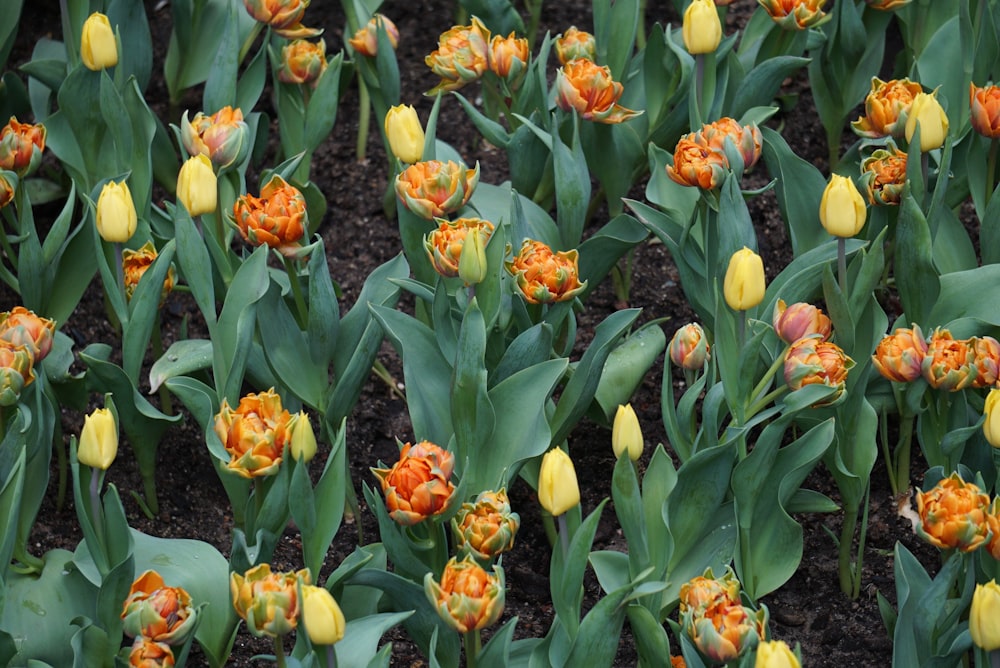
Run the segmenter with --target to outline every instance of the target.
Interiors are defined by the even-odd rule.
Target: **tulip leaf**
[[[142,275],[129,302],[130,317],[123,330],[123,368],[133,384],[138,385],[142,365],[153,329],[159,322],[159,311],[163,286],[171,265],[176,244],[174,240],[169,240],[162,248],[153,263]]]
[[[324,371],[328,368],[336,350],[340,316],[336,293],[329,271],[324,244],[320,238],[317,242],[315,251],[309,259],[308,266],[308,297],[309,311],[306,328],[310,359],[314,365],[321,367]]]
[[[972,269],[978,266],[975,249],[963,223],[951,208],[939,205],[935,207],[932,216],[936,223],[936,229],[933,234],[932,255],[934,263],[941,275]]]
[[[216,330],[212,337],[217,347],[213,368],[216,386],[220,396],[226,397],[232,406],[238,401],[248,360],[253,346],[251,342],[255,329],[257,302],[266,294],[269,284],[267,269],[267,257],[270,250],[267,246],[260,246],[239,267],[227,292]]]
[[[370,615],[362,618],[349,620],[345,626],[343,639],[334,646],[337,658],[337,666],[343,666],[347,668],[365,668],[378,652],[378,643],[382,636],[391,628],[403,622],[414,614],[412,610],[394,613],[382,613]]]
[[[769,173],[777,178],[776,192],[780,211],[785,222],[792,242],[793,253],[796,258],[828,241],[829,237],[819,222],[820,201],[827,181],[817,168],[793,152],[783,137],[777,132],[764,126],[761,131],[764,140],[762,153]]]
[[[657,665],[657,662],[670,655],[669,644],[669,639],[663,624],[646,608],[640,605],[631,604],[627,606],[625,611],[635,640],[637,651],[644,662],[649,665]]]
[[[546,323],[542,322],[535,325],[519,334],[507,347],[501,359],[491,371],[489,382],[491,388],[517,372],[549,359],[552,347],[553,337],[552,327]]]
[[[261,345],[268,363],[282,383],[307,405],[318,410],[323,406],[323,397],[327,384],[327,368],[313,360],[309,354],[309,341],[306,335],[300,328],[277,284],[273,282],[257,306],[257,325],[261,339]]]
[[[514,632],[518,619],[514,617],[497,630],[476,657],[476,665],[480,668],[506,668],[512,665],[510,655]]]
[[[781,87],[783,81],[808,64],[811,59],[789,55],[780,55],[762,62],[747,73],[739,83],[728,111],[729,115],[735,118],[740,118],[747,111],[755,107],[770,105]]]
[[[778,299],[782,299],[789,304],[797,302],[810,302],[818,297],[821,291],[823,267],[837,261],[837,241],[830,239],[827,234],[827,241],[821,245],[796,256],[767,286],[764,299],[756,312],[770,316],[773,312]],[[867,242],[856,239],[846,239],[845,252],[849,257],[865,246]]]
[[[305,110],[305,126],[303,131],[305,146],[308,150],[315,150],[329,135],[336,121],[340,95],[341,71],[343,60],[343,50],[330,60],[326,70],[318,80]],[[390,54],[389,59],[395,66],[395,51],[389,47],[385,52]],[[388,79],[381,78],[381,82],[384,87]],[[379,58],[380,66],[383,59]],[[398,82],[398,71],[396,77]]]
[[[21,498],[26,476],[26,453],[24,447],[16,448],[7,443],[3,449],[4,459],[10,457],[15,459],[10,467],[5,466],[6,462],[0,461],[0,469],[4,474],[0,488],[0,522],[6,527],[14,527],[18,525],[18,520],[21,504]],[[13,553],[17,536],[17,531],[6,530],[0,538],[0,563],[9,564]],[[0,613],[2,613],[2,585],[2,573],[0,573]]]
[[[677,483],[671,492],[663,509],[663,517],[673,539],[675,547],[670,564],[672,569],[685,554],[695,548],[706,530],[718,525],[706,522],[706,518],[716,515],[720,508],[725,508],[722,502],[729,489],[730,474],[735,462],[736,447],[732,445],[718,446],[697,452],[677,470]]]
[[[591,552],[589,561],[594,571],[602,590],[607,593],[614,591],[628,584],[630,578],[629,561],[629,553],[612,550],[600,550]]]
[[[620,213],[579,245],[579,269],[580,279],[589,282],[584,296],[599,286],[621,257],[648,238],[650,232],[632,216]]]
[[[896,241],[893,265],[899,294],[908,322],[929,323],[929,316],[935,304],[939,301],[940,287],[939,275],[931,257],[932,248],[930,231],[927,220],[912,195],[907,192],[902,199],[896,231]]]
[[[965,271],[952,273],[941,277],[940,286],[941,291],[928,316],[920,323],[928,323],[925,329],[935,326],[943,326],[960,318],[975,318],[994,326],[1000,326],[1000,314],[995,307],[996,301],[996,286],[1000,285],[1000,265],[992,264]]]
[[[556,133],[551,138],[554,163],[555,189],[557,217],[556,221],[560,234],[560,246],[552,250],[568,250],[577,248],[581,240],[591,193],[590,174],[580,137],[579,116],[572,114],[572,139],[570,145],[565,144]]]
[[[369,304],[392,307],[399,298],[400,290],[393,280],[404,278],[409,275],[409,267],[403,254],[399,254],[377,268],[366,278],[353,308],[341,317],[333,361],[334,374],[338,378],[345,376],[345,371],[357,359],[356,350],[367,333],[372,317],[368,307]]]
[[[612,496],[615,512],[629,546],[629,573],[634,577],[650,561],[648,539],[646,532],[646,521],[639,482],[634,465],[627,452],[617,457],[612,478]]]
[[[228,10],[228,20],[223,21],[218,36],[218,41],[204,87],[202,105],[205,114],[213,114],[224,107],[236,104],[237,85],[241,45],[240,34],[240,26],[235,5],[230,4]],[[212,47],[210,41],[199,49],[203,51]]]
[[[460,93],[456,91],[451,94],[457,99],[482,137],[495,146],[502,148],[508,148],[512,135],[499,123],[487,117]]]
[[[473,298],[464,315],[457,345],[450,397],[452,424],[455,432],[456,456],[460,477],[464,477],[463,470],[467,463],[479,458],[481,445],[488,441],[494,429],[496,419],[494,407],[487,393],[487,370],[484,362],[486,349],[486,330],[482,312],[478,309],[478,302]],[[475,493],[488,488],[496,479],[495,473],[487,470],[486,473],[494,473],[489,478],[470,481],[470,492]]]
[[[160,358],[154,362],[150,370],[149,379],[151,393],[157,391],[162,384],[171,378],[188,375],[196,371],[210,368],[212,363],[213,347],[211,341],[206,339],[182,339],[174,342]]]
[[[576,638],[580,623],[580,603],[584,573],[600,517],[608,499],[604,499],[587,517],[572,534],[568,542],[568,550],[560,548],[553,549],[550,567],[550,595],[556,614],[571,640]],[[567,523],[561,522],[560,531],[569,531]]]

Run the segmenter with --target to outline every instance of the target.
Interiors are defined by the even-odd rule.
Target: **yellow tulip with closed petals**
[[[835,237],[850,238],[858,234],[866,222],[867,208],[864,199],[851,178],[833,173],[822,195],[819,214],[821,223],[826,231]]]
[[[789,647],[784,641],[777,640],[762,642],[758,645],[754,668],[800,668],[801,664],[799,660]]]
[[[615,456],[620,458],[623,453],[627,453],[631,461],[637,461],[642,454],[644,442],[640,425],[631,403],[618,406],[612,429],[612,445]]]
[[[182,166],[178,175],[176,191],[177,198],[184,206],[191,216],[214,212],[217,207],[217,179],[209,157],[201,153],[188,159]]]
[[[990,652],[1000,649],[1000,587],[994,579],[985,584],[977,584],[972,599],[969,616],[969,630],[974,644],[984,650]]]
[[[538,487],[538,496],[540,504],[553,516],[559,516],[580,503],[580,493],[574,466],[568,454],[563,450],[557,447],[545,453],[542,460],[539,474]]]
[[[101,408],[86,416],[78,447],[78,461],[82,464],[103,470],[107,470],[115,459],[117,453],[119,440],[118,429],[114,416],[109,408]]]
[[[83,26],[81,37],[81,59],[85,67],[93,71],[99,71],[116,65],[118,61],[118,55],[116,38],[107,16],[96,11],[88,17]]]
[[[742,311],[752,308],[760,303],[763,299],[765,291],[765,275],[761,257],[746,246],[732,255],[724,279],[724,296],[727,304],[734,310]]]
[[[297,461],[310,462],[317,452],[317,443],[314,430],[308,417],[303,410],[291,417],[286,428],[289,434],[289,446],[292,457]]]
[[[390,108],[385,116],[384,127],[386,136],[392,153],[404,163],[412,164],[420,161],[423,152],[425,135],[416,111],[412,105],[404,105],[400,104]]]
[[[949,123],[946,113],[936,98],[936,93],[931,93],[918,93],[914,99],[910,108],[905,128],[905,135],[907,142],[911,142],[918,123],[920,124],[920,148],[923,153],[942,146],[948,133]]]
[[[984,410],[985,420],[983,424],[984,436],[991,446],[996,448],[1000,448],[1000,389],[994,388],[987,394],[984,405]]]
[[[310,641],[315,645],[331,645],[340,641],[344,635],[346,623],[344,614],[330,592],[326,588],[303,584],[301,588],[302,594],[301,613]]]
[[[684,13],[682,28],[683,41],[688,52],[693,55],[711,53],[715,51],[721,41],[722,33],[722,28],[717,9],[715,3],[711,0],[693,0]]]
[[[137,222],[137,216],[130,190],[126,182],[117,183],[112,180],[104,185],[97,201],[95,222],[99,233],[104,241],[109,242],[125,243],[130,239],[136,230]]]

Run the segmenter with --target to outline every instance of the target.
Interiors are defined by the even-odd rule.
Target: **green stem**
[[[997,156],[1000,143],[997,139],[992,139],[990,143],[990,147],[988,155],[987,168],[985,184],[985,205],[989,204],[995,185]]]
[[[781,385],[762,397],[751,405],[747,411],[744,419],[744,423],[788,390],[788,385]]]
[[[914,419],[913,415],[900,413],[899,435],[895,451],[895,467],[893,471],[895,478],[893,486],[894,496],[909,488],[910,484],[910,465]]]
[[[838,255],[838,274],[839,286],[844,299],[848,299],[847,288],[847,275],[846,252],[846,239],[842,237],[838,237],[837,251]]]
[[[65,501],[67,489],[67,482],[68,460],[65,446],[60,438],[54,441],[54,446],[56,451],[58,464],[58,470],[57,509],[62,510],[65,506]]]
[[[555,524],[555,518],[546,512],[542,512],[542,522],[543,528],[551,548],[555,548],[558,539],[558,535]]]
[[[839,545],[838,563],[839,579],[841,589],[844,594],[853,599],[855,587],[854,578],[855,573],[851,562],[853,539],[857,523],[858,508],[854,505],[845,506],[843,522]]]
[[[705,119],[703,108],[703,101],[702,97],[704,84],[705,58],[705,54],[697,54],[695,57],[696,70],[695,93],[695,101],[697,109],[698,121],[703,123]]]
[[[153,357],[158,360],[163,356],[164,350],[161,327],[162,322],[158,311],[151,336],[151,343],[153,351]],[[172,396],[165,385],[161,384],[158,390],[161,411],[168,416],[173,415]]]
[[[568,560],[569,548],[569,532],[566,517],[566,512],[556,518],[558,523],[558,531],[560,539],[561,547],[565,561]]]
[[[309,313],[303,294],[298,269],[294,260],[283,255],[282,257],[285,269],[288,276],[298,314],[299,326],[306,327],[308,323]]]
[[[44,568],[44,561],[40,558],[36,557],[28,552],[25,545],[19,540],[15,546],[14,553],[14,557],[15,561],[23,565],[23,568],[16,568],[12,564],[10,568],[22,574],[30,574],[41,573]]]
[[[529,11],[529,21],[527,33],[527,38],[529,42],[529,52],[533,52],[540,21],[540,16],[542,8],[543,0],[525,0]]]
[[[642,51],[646,45],[646,23],[645,18],[648,0],[639,0],[638,19],[636,37],[636,47],[637,51]],[[722,8],[723,16],[724,17],[725,8]]]
[[[245,41],[241,46],[238,61],[242,62],[246,56],[263,27],[264,24],[259,22],[255,22]]]
[[[479,629],[473,629],[463,634],[463,641],[465,649],[466,659],[466,668],[477,668],[477,663],[478,655],[481,649],[481,637]]]
[[[867,484],[866,489],[862,514],[862,520],[859,533],[859,544],[854,568],[853,579],[853,588],[851,593],[851,597],[854,601],[859,597],[864,555],[869,517],[869,506],[870,484]]]
[[[283,639],[283,635],[278,635],[273,638],[273,642],[276,664],[277,668],[286,668],[286,659],[284,654]]]
[[[779,369],[783,366],[786,354],[791,345],[786,345],[783,352],[775,358],[771,365],[749,395],[751,399],[757,397],[767,388]]]
[[[356,157],[358,162],[364,161],[366,156],[366,151],[370,120],[371,110],[370,95],[366,84],[362,76],[358,76],[359,103],[359,118],[358,133],[356,143]]]
[[[105,549],[104,544],[106,539],[103,526],[103,515],[100,503],[100,485],[103,477],[102,473],[97,469],[92,468],[89,488],[91,512],[91,516],[96,536],[101,543],[101,546],[95,546],[91,549],[100,549],[103,553]]]
[[[326,664],[327,668],[337,668],[337,659],[335,649],[333,645],[327,645],[325,648]]]

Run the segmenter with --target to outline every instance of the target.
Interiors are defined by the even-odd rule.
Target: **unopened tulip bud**
[[[804,337],[818,334],[823,341],[829,339],[832,329],[832,322],[819,308],[804,302],[798,302],[788,306],[783,300],[779,299],[776,305],[773,317],[773,327],[777,335],[786,343],[791,344]]]
[[[538,487],[539,504],[553,516],[559,516],[580,503],[580,493],[574,466],[568,454],[563,450],[557,447],[545,453],[542,460],[539,474]]]
[[[217,178],[215,174],[209,157],[203,154],[199,154],[188,159],[182,166],[178,175],[176,192],[177,198],[189,212],[193,216],[214,212],[217,207]]]
[[[992,85],[978,87],[970,83],[970,116],[973,129],[980,134],[991,139],[1000,138],[1000,86]]]
[[[127,183],[123,181],[119,183],[110,181],[103,186],[96,207],[96,224],[98,232],[104,241],[109,242],[125,243],[130,239],[136,230],[137,222],[137,215],[131,194]]]
[[[830,180],[823,193],[821,200],[819,214],[821,223],[826,231],[835,237],[850,238],[858,234],[866,223],[867,209],[864,199],[851,178],[832,173]]]
[[[772,641],[763,641],[758,645],[754,668],[800,668],[801,664],[798,658],[784,641],[776,640]]]
[[[329,591],[322,587],[304,584],[301,588],[302,592],[302,610],[301,614],[310,640],[314,645],[331,645],[340,641],[344,636],[346,621],[343,612]]]
[[[560,64],[564,65],[570,61],[576,59],[596,60],[596,39],[591,33],[579,30],[573,25],[567,31],[556,38],[554,46]]]
[[[984,411],[985,419],[983,425],[984,436],[993,448],[1000,448],[1000,389],[994,388],[987,395],[984,405]]]
[[[310,420],[305,412],[301,411],[292,417],[288,424],[288,430],[290,434],[290,448],[292,456],[296,461],[301,460],[308,463],[314,457],[317,451],[317,441]]]
[[[469,229],[463,245],[458,264],[458,275],[466,285],[476,285],[484,280],[488,272],[488,265],[485,251],[485,247],[490,233],[481,226]]]
[[[631,461],[637,461],[642,454],[644,443],[641,428],[634,410],[629,403],[618,407],[612,429],[612,446],[616,457],[620,458],[623,453],[627,453]]]
[[[683,41],[688,52],[693,55],[711,53],[715,51],[721,41],[722,33],[722,28],[717,9],[715,3],[711,0],[693,0],[684,13],[682,28]]]
[[[732,310],[745,311],[759,304],[763,299],[765,291],[765,275],[761,257],[748,248],[744,247],[732,255],[724,279],[724,296],[727,303]]]
[[[969,630],[974,644],[985,651],[990,652],[1000,649],[1000,586],[992,579],[986,584],[977,584],[972,598],[969,616]]]
[[[86,67],[94,72],[117,65],[118,57],[116,38],[107,16],[101,13],[95,12],[88,17],[84,24],[81,37],[81,60]]]
[[[948,133],[949,123],[947,115],[938,101],[935,93],[918,93],[914,99],[910,108],[905,128],[905,135],[907,142],[911,142],[918,123],[920,124],[920,151],[925,152],[941,147]]]
[[[710,356],[710,351],[705,334],[701,326],[696,323],[690,323],[678,329],[673,336],[668,346],[669,359],[678,367],[690,370],[697,370],[703,368]]]
[[[78,461],[82,464],[98,469],[107,470],[115,459],[117,453],[119,440],[118,429],[114,416],[109,408],[101,408],[86,416],[80,439],[78,449]]]
[[[385,133],[392,153],[403,162],[411,164],[420,161],[423,152],[425,136],[417,113],[413,106],[400,104],[390,108],[386,115],[384,125]]]

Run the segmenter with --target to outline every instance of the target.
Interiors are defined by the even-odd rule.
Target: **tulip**
[[[525,300],[534,304],[544,304],[572,300],[586,288],[586,281],[580,284],[578,268],[578,254],[577,250],[554,252],[542,242],[526,239],[519,253],[507,267],[508,271],[515,277],[518,289]]]
[[[710,348],[702,327],[696,323],[690,323],[678,329],[674,334],[668,346],[669,359],[677,366],[689,370],[697,370],[703,368],[710,357]]]
[[[511,32],[506,38],[500,35],[493,36],[489,44],[488,64],[491,71],[506,82],[512,88],[516,88],[525,74],[530,55],[527,38],[515,38],[515,33]]]
[[[867,208],[864,200],[851,178],[832,173],[830,180],[823,193],[820,205],[819,215],[821,223],[826,231],[834,236],[844,238],[851,238],[860,232],[866,222]]]
[[[481,237],[483,246],[493,233],[494,227],[492,223],[476,218],[461,218],[451,221],[438,217],[439,226],[424,237],[424,248],[433,267],[442,277],[451,278],[459,276],[462,253],[467,240],[476,237]]]
[[[137,250],[125,249],[122,253],[122,265],[126,296],[130,300],[142,277],[159,255],[152,242],[147,242]],[[162,305],[167,296],[172,290],[176,282],[176,276],[172,264],[163,282],[160,299],[160,305]]]
[[[830,19],[830,16],[821,10],[827,0],[758,0],[758,2],[765,10],[775,23],[785,30],[804,30],[808,28],[818,26]]]
[[[366,25],[357,31],[348,41],[351,47],[363,56],[376,57],[378,48],[378,30],[380,25],[384,30],[388,40],[394,50],[398,45],[399,33],[397,26],[388,18],[380,14],[375,14]]]
[[[891,135],[897,139],[903,137],[909,114],[914,98],[923,91],[920,84],[906,79],[883,81],[877,77],[873,77],[870,91],[865,99],[865,115],[852,122],[851,126],[855,133],[865,138],[879,138]]]
[[[459,633],[480,630],[493,624],[499,619],[505,605],[505,584],[503,568],[494,565],[492,575],[469,558],[458,561],[453,556],[446,565],[440,583],[434,580],[433,573],[426,573],[424,580],[424,588],[426,597],[444,622]]]
[[[780,640],[773,641],[763,641],[758,645],[754,668],[801,668],[801,663],[798,658],[785,642]]]
[[[319,79],[326,70],[328,65],[326,57],[325,41],[312,42],[304,39],[296,39],[282,48],[282,59],[277,74],[280,81],[291,84],[309,84],[311,88],[315,89]]]
[[[919,327],[915,324],[912,329],[902,328],[896,329],[894,333],[885,337],[880,341],[872,358],[874,365],[881,375],[890,381],[901,382],[912,382],[921,376],[923,360],[927,354],[928,346]]]
[[[171,647],[165,643],[155,641],[143,636],[137,636],[133,644],[129,656],[129,666],[136,668],[172,668],[175,664],[175,659]]]
[[[538,480],[538,495],[539,501],[543,508],[553,516],[560,516],[580,503],[580,493],[574,466],[572,460],[564,450],[557,447],[550,450],[543,455]]]
[[[730,605],[740,603],[740,583],[731,569],[727,567],[725,573],[719,577],[715,577],[711,568],[706,569],[703,575],[695,577],[681,585],[679,592],[679,608],[682,616],[690,610],[697,615]]]
[[[1000,374],[1000,343],[992,337],[985,336],[983,337],[972,337],[968,341],[973,354],[973,362],[977,370],[977,375],[971,386],[977,388],[991,387],[997,384]]]
[[[484,249],[493,229],[487,229],[485,225],[479,225],[469,229],[462,247],[462,251],[459,256],[458,267],[458,275],[467,286],[480,284],[486,277],[488,273],[488,263]]]
[[[287,257],[293,257],[301,247],[300,241],[304,234],[308,223],[308,218],[305,198],[299,190],[286,182],[279,175],[274,175],[261,191],[258,198],[248,193],[238,198],[233,207],[233,217],[243,239],[254,246],[267,245]]]
[[[994,497],[990,505],[986,514],[986,522],[990,535],[990,537],[983,549],[989,552],[993,559],[1000,560],[1000,497]]]
[[[282,459],[284,449],[290,438],[288,427],[292,416],[282,407],[281,398],[272,388],[265,392],[248,394],[242,398],[234,410],[223,397],[219,412],[215,417],[213,429],[231,457],[226,468],[245,478],[254,478],[276,474]]]
[[[96,12],[90,15],[84,23],[81,36],[81,44],[80,55],[83,63],[90,71],[98,71],[115,66],[118,62],[118,54],[116,36],[106,15]]]
[[[985,399],[983,412],[985,417],[983,425],[984,436],[993,448],[1000,448],[1000,389],[994,387],[987,395]],[[1000,540],[1000,534],[996,537]]]
[[[994,578],[984,584],[977,584],[972,599],[969,614],[969,630],[974,644],[987,652],[992,652],[1000,649],[1000,586],[996,582]]]
[[[630,404],[618,406],[612,429],[612,445],[615,456],[619,458],[626,452],[632,461],[637,461],[642,454],[644,443],[641,428],[634,410]]]
[[[916,492],[917,511],[920,521],[916,526],[916,533],[926,541],[941,549],[958,549],[964,552],[971,552],[984,544],[989,536],[989,525],[987,519],[991,498],[975,484],[966,482],[955,471],[947,478],[942,479],[928,492]]]
[[[2,171],[0,171],[0,208],[7,206],[11,201],[12,203],[15,193],[15,187]]]
[[[767,615],[766,609],[755,612],[736,602],[722,604],[699,613],[695,611],[688,611],[683,618],[682,627],[701,654],[716,663],[730,663],[757,646],[766,633]]]
[[[78,460],[80,464],[107,471],[117,455],[119,441],[118,427],[115,417],[109,408],[100,408],[87,415],[81,432],[78,449]]]
[[[697,133],[692,133],[681,138],[675,148],[672,165],[666,165],[667,175],[679,185],[699,187],[705,190],[711,190],[719,187],[728,173],[729,163],[724,153],[706,146]]]
[[[691,55],[714,53],[722,38],[722,27],[716,6],[712,0],[692,0],[683,14],[682,34],[685,47]]]
[[[957,391],[972,386],[980,374],[976,365],[974,348],[966,340],[954,340],[948,330],[938,328],[931,336],[927,348],[927,352],[922,361],[922,375],[933,388],[951,391]]]
[[[731,256],[724,279],[724,298],[731,309],[739,311],[745,311],[759,304],[763,299],[765,291],[765,278],[762,258],[747,247],[744,247]]]
[[[453,497],[454,487],[450,480],[454,467],[454,455],[434,444],[423,440],[414,446],[408,443],[401,448],[399,460],[389,469],[372,469],[380,483],[390,517],[399,524],[409,526],[416,524],[431,516],[443,514],[449,507]]]
[[[971,123],[974,130],[985,137],[992,139],[1000,138],[1000,86],[990,85],[980,88],[970,83],[970,107]]]
[[[297,572],[272,573],[269,563],[263,563],[250,569],[243,575],[233,572],[230,576],[230,590],[233,606],[238,615],[245,621],[248,629],[257,637],[267,636],[273,638],[285,635],[296,628],[299,614],[298,586],[310,584],[309,570],[303,569]]]
[[[810,336],[798,340],[791,344],[786,354],[784,364],[784,377],[787,385],[792,392],[810,384],[820,384],[837,389],[832,397],[813,406],[816,407],[830,405],[836,402],[843,394],[848,372],[855,364],[837,345],[814,336]]]
[[[33,369],[34,359],[30,349],[25,345],[16,346],[5,340],[0,339],[0,406],[11,406],[17,404],[23,389],[35,379],[35,374]]]
[[[183,145],[190,156],[201,154],[207,155],[214,165],[220,170],[241,163],[248,152],[250,142],[246,139],[249,131],[241,110],[226,106],[210,116],[200,112],[189,122],[186,110],[181,120],[181,137]]]
[[[404,105],[400,104],[390,108],[385,116],[384,129],[391,151],[400,161],[411,164],[420,161],[423,152],[425,137],[423,129],[416,111],[412,105]]]
[[[466,204],[479,180],[479,163],[471,171],[465,165],[451,161],[443,162],[434,160],[415,163],[401,172],[395,179],[395,193],[406,208],[415,214],[428,220],[445,216],[458,210]]]
[[[135,580],[125,601],[121,615],[124,632],[131,637],[141,636],[173,646],[182,645],[195,627],[196,609],[192,607],[190,595],[182,588],[167,587],[159,574],[153,570],[147,570]]]
[[[293,459],[307,463],[314,457],[317,451],[317,443],[314,431],[307,415],[304,411],[300,412],[290,418],[287,427],[290,451]]]
[[[753,123],[745,126],[734,119],[729,117],[723,117],[715,122],[703,125],[701,129],[696,133],[697,141],[707,147],[726,156],[726,141],[730,140],[739,153],[743,163],[743,169],[747,170],[754,166],[760,158],[762,151],[762,135],[757,125]]]
[[[302,585],[302,609],[301,614],[310,640],[313,645],[332,645],[340,641],[344,635],[346,623],[344,614],[330,592],[326,588],[310,585]]]
[[[243,0],[246,11],[257,21],[270,26],[275,33],[282,37],[289,39],[312,37],[318,36],[323,30],[306,28],[301,22],[304,12],[310,4],[310,0]]]
[[[554,46],[560,65],[565,65],[572,60],[579,59],[596,60],[596,40],[591,33],[579,30],[573,25],[567,31],[556,38]]]
[[[96,206],[96,224],[98,232],[105,242],[125,243],[131,238],[137,228],[137,215],[129,188],[125,181],[119,182],[109,181],[103,187]]]
[[[490,561],[513,548],[515,537],[520,525],[519,515],[512,511],[506,491],[502,489],[498,491],[485,491],[479,494],[473,503],[464,503],[451,522],[456,548],[469,554],[482,562]]]
[[[861,167],[862,171],[861,182],[866,187],[869,203],[875,205],[898,205],[900,201],[907,179],[906,175],[907,153],[900,150],[890,142],[888,148],[875,150],[871,156],[863,161]]]
[[[787,306],[783,300],[779,299],[776,305],[772,320],[775,333],[786,343],[790,344],[801,338],[814,335],[819,335],[820,340],[828,340],[832,331],[832,322],[820,309],[808,303],[800,302]]]
[[[610,69],[606,66],[600,66],[589,60],[577,59],[564,64],[556,73],[555,85],[556,93],[556,104],[565,111],[575,111],[582,119],[607,124],[617,124],[639,115],[642,111],[634,111],[616,104],[624,89],[622,84],[612,79]]]
[[[454,26],[440,36],[438,48],[425,58],[425,62],[435,74],[441,77],[441,82],[428,93],[432,95],[440,91],[452,91],[480,78],[489,67],[488,61],[490,32],[478,18],[473,17],[470,26]]]
[[[199,154],[185,161],[180,170],[177,178],[176,193],[177,198],[192,217],[216,211],[217,205],[217,179],[210,160],[205,154]]]
[[[33,311],[21,306],[16,306],[8,312],[0,313],[0,338],[15,348],[24,346],[32,356],[34,364],[42,361],[51,349],[53,343],[55,331],[55,321],[37,316]]]
[[[37,124],[19,123],[13,115],[8,122],[0,131],[0,169],[13,171],[20,177],[35,170],[41,159],[45,146],[47,131],[43,124]],[[9,182],[6,186],[11,190]]]
[[[941,147],[948,133],[949,123],[947,116],[937,99],[936,91],[929,94],[920,92],[915,96],[908,115],[905,127],[905,135],[907,142],[911,141],[918,123],[920,127],[920,151],[925,152]]]

